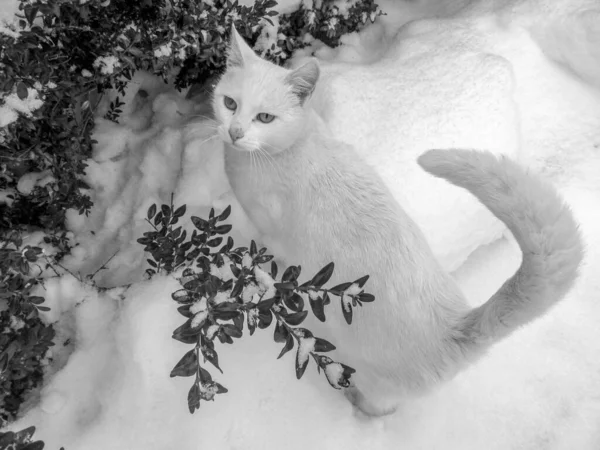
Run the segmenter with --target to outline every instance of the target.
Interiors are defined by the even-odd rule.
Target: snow
[[[324,371],[327,378],[329,382],[333,385],[338,385],[339,387],[339,383],[343,378],[343,367],[338,363],[333,362],[326,365]]]
[[[206,368],[229,392],[204,403],[192,416],[187,409],[187,393],[193,381],[189,378],[169,378],[170,371],[190,347],[170,337],[184,321],[170,295],[182,287],[174,276],[161,275],[145,280],[146,257],[136,239],[149,229],[145,214],[151,203],[167,203],[174,192],[175,204],[189,206],[180,222],[191,233],[190,216],[207,217],[211,206],[220,211],[232,204],[233,238],[240,247],[259,237],[231,193],[223,171],[222,148],[199,116],[190,127],[185,119],[201,114],[202,108],[150,76],[138,72],[124,96],[124,113],[120,125],[98,118],[94,139],[98,141],[84,177],[95,205],[88,219],[69,210],[68,222],[76,247],[63,264],[72,272],[46,279],[33,295],[43,295],[51,311],[43,314],[46,321],[55,325],[58,337],[39,402],[9,429],[36,425],[36,438],[46,441],[46,448],[156,450],[168,448],[265,449],[479,449],[537,448],[594,450],[600,447],[600,380],[599,280],[600,250],[600,93],[553,60],[551,51],[538,49],[550,38],[533,40],[527,31],[526,4],[537,10],[536,31],[541,34],[542,12],[585,2],[528,0],[510,2],[512,9],[494,9],[485,2],[388,1],[381,3],[389,15],[358,34],[347,36],[341,48],[316,51],[323,64],[323,89],[315,100],[338,137],[356,145],[362,156],[378,170],[394,194],[424,230],[442,264],[449,269],[474,305],[479,304],[499,287],[517,268],[521,257],[501,226],[468,195],[426,175],[415,164],[416,155],[428,148],[453,146],[485,148],[512,156],[556,183],[580,222],[589,249],[581,278],[566,300],[547,315],[494,347],[482,360],[435,391],[406,401],[394,415],[373,420],[357,414],[340,392],[332,389],[311,361],[301,381],[296,380],[293,357],[276,358],[282,346],[272,340],[272,330],[247,332],[232,345],[216,344],[223,375],[207,363]],[[84,278],[102,266],[118,250],[115,257],[93,278],[100,291]],[[330,364],[325,371],[330,380],[340,376],[341,367]],[[591,67],[576,59],[569,62],[572,69]],[[256,274],[260,289],[270,286]],[[434,15],[447,18],[419,21]],[[391,158],[383,150],[397,149]],[[461,13],[461,3],[471,4]]]
[[[99,69],[102,74],[109,75],[113,73],[115,68],[120,67],[119,59],[112,55],[107,56],[99,57],[94,61],[93,66],[94,68]]]
[[[0,97],[3,103],[0,107],[0,127],[4,127],[17,120],[19,114],[21,114],[30,117],[34,111],[40,108],[43,104],[43,100],[39,98],[39,92],[35,89],[27,88],[27,97],[23,99],[19,98],[17,92],[13,92],[5,97]]]
[[[47,170],[42,172],[30,172],[23,175],[19,180],[17,184],[17,190],[22,194],[27,195],[31,194],[31,193],[36,186],[42,187],[51,182],[54,181],[54,177],[51,174],[51,170]]]
[[[314,337],[301,337],[298,344],[297,361],[298,366],[304,365],[308,359],[310,355],[310,353],[314,351],[316,340]]]

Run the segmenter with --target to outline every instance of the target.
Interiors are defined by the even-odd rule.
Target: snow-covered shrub
[[[2,231],[0,235],[0,299],[6,304],[0,314],[0,427],[14,418],[26,394],[41,382],[43,374],[43,363],[49,348],[53,345],[54,331],[51,326],[45,324],[38,318],[38,311],[49,309],[42,305],[44,298],[31,295],[32,289],[38,284],[38,280],[30,275],[30,265],[42,264],[38,260],[42,252],[39,247],[23,246],[18,233]]]
[[[185,354],[171,372],[171,376],[196,377],[188,395],[188,406],[191,413],[200,408],[200,400],[213,400],[216,394],[227,392],[226,388],[216,382],[202,364],[207,361],[221,372],[214,340],[229,344],[242,336],[245,322],[251,336],[258,329],[265,329],[274,323],[274,340],[284,344],[278,359],[297,345],[295,362],[297,379],[302,377],[312,356],[319,371],[323,371],[330,385],[337,389],[349,386],[349,379],[354,369],[321,354],[336,349],[331,343],[314,335],[308,329],[299,327],[308,315],[305,305],[307,298],[314,315],[321,321],[325,322],[325,306],[330,304],[332,296],[340,298],[342,311],[348,324],[352,323],[352,308],[374,300],[373,296],[362,289],[369,277],[365,276],[353,282],[344,283],[331,288],[323,288],[334,272],[334,263],[328,264],[309,280],[300,285],[301,266],[289,266],[277,282],[278,268],[265,248],[258,249],[253,240],[249,248],[243,247],[234,248],[234,240],[230,237],[225,241],[223,236],[231,231],[231,225],[221,223],[229,217],[232,208],[228,207],[218,216],[212,208],[208,220],[193,216],[191,220],[195,228],[189,237],[181,226],[175,227],[186,211],[185,205],[175,209],[172,200],[170,205],[162,205],[159,210],[155,204],[148,209],[147,220],[153,230],[145,233],[138,241],[152,257],[147,260],[151,267],[147,271],[149,277],[161,271],[168,273],[184,269],[179,280],[183,288],[172,294],[172,298],[179,304],[178,310],[187,320],[173,332],[173,339],[195,346]],[[268,273],[262,266],[271,261]]]

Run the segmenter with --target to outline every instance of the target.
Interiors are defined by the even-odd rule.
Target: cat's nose
[[[231,138],[232,142],[235,142],[244,136],[244,132],[242,128],[238,126],[231,126],[229,130],[229,134]]]

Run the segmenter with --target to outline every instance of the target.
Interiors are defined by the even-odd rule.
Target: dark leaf
[[[28,296],[28,301],[33,304],[38,305],[42,304],[45,300],[43,297],[37,296],[30,296],[29,298]]]
[[[200,391],[199,387],[197,383],[194,383],[188,394],[188,406],[190,413],[194,413],[196,409],[199,409],[200,405]]]
[[[177,309],[180,314],[187,318],[191,318],[195,315],[189,311],[190,307],[190,305],[182,305],[184,306],[179,306]]]
[[[349,323],[349,326],[352,322],[353,312],[352,307],[350,304],[346,305],[342,297],[340,300],[341,304],[341,308],[345,319],[348,325]]]
[[[231,294],[230,293],[231,297],[235,298],[239,296],[242,292],[244,287],[244,280],[243,278],[239,278],[237,282],[235,284]],[[232,267],[234,267],[233,264]]]
[[[308,313],[308,311],[301,311],[293,314],[287,315],[289,316],[284,317],[284,319],[288,324],[292,326],[296,326],[302,323],[306,317]]]
[[[355,281],[353,284],[355,283],[361,288],[362,288],[369,278],[369,275],[365,275],[367,276],[364,276]]]
[[[231,207],[229,204],[218,217],[218,221],[223,221],[227,219],[230,216],[231,212]]]
[[[362,292],[364,293],[359,294],[358,299],[362,302],[372,302],[376,299],[375,298],[372,294],[366,293]]]
[[[277,275],[278,271],[278,268],[276,263],[274,262],[276,261],[272,261],[271,264],[271,270],[270,274],[273,279],[275,279]]]
[[[284,300],[285,305],[290,309],[294,311],[299,312],[303,310],[304,308],[304,299],[299,294],[295,293],[292,293],[294,294],[285,297]]]
[[[200,366],[198,366],[199,374],[199,378],[202,384],[205,384],[213,380],[209,372]]]
[[[196,353],[196,349],[192,349],[185,354],[172,370],[169,377],[178,377],[176,376],[185,377],[195,375],[198,367],[198,362]]]
[[[148,264],[152,267],[157,268],[157,266],[158,266],[156,262],[150,259],[147,259]]]
[[[258,318],[258,326],[260,329],[264,329],[269,327],[272,322],[273,318],[273,316],[270,310],[266,310],[268,311],[259,311]]]
[[[322,297],[318,296],[317,298],[313,300],[313,299],[309,297],[309,302],[314,315],[322,322],[325,322],[326,319],[324,311],[324,301]]]
[[[222,237],[218,237],[210,240],[206,243],[209,247],[213,248],[218,246],[219,245],[220,245],[223,240],[223,238]]]
[[[176,209],[173,215],[175,217],[181,217],[185,214],[186,210],[186,205],[184,205]]]
[[[281,343],[286,342],[287,339],[289,335],[289,331],[288,331],[287,327],[286,327],[278,322],[275,324],[274,335],[273,337],[275,342]]]
[[[242,331],[235,326],[231,324],[222,324],[221,327],[224,333],[234,338],[241,338],[243,334]]]
[[[279,359],[285,354],[294,348],[294,338],[290,335],[288,335],[287,339],[286,337],[286,342],[277,359]]]
[[[319,288],[328,282],[332,275],[334,270],[334,264],[335,263],[331,262],[324,267],[315,275],[311,281],[311,285],[315,286],[315,287]]]
[[[226,234],[230,232],[232,228],[232,225],[227,224],[225,225],[216,226],[214,229],[214,232],[218,234]]]
[[[257,308],[262,311],[265,311],[270,309],[274,304],[277,300],[277,298],[275,297],[271,297],[273,298],[262,300],[256,304],[256,308]]]
[[[191,220],[193,224],[193,225],[201,231],[205,231],[208,227],[209,225],[207,221],[198,217],[192,215]]]
[[[257,253],[257,248],[256,244],[254,240],[252,240],[251,243],[249,252],[251,257],[254,257]]]
[[[296,281],[301,272],[301,267],[299,266],[289,266],[285,271],[282,277],[282,283],[284,283],[288,282],[292,283]]]
[[[326,340],[319,338],[315,338],[315,342],[314,349],[317,352],[328,352],[336,349],[336,347],[332,344]]]
[[[164,217],[169,217],[171,214],[171,209],[168,205],[164,205],[164,203],[161,207],[161,211]]]
[[[27,87],[23,82],[19,82],[17,85],[17,94],[20,100],[24,100],[27,99],[28,95],[28,92]]]

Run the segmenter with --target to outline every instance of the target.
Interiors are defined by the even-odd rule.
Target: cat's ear
[[[227,60],[227,67],[243,67],[246,60],[255,56],[253,51],[239,34],[233,24],[231,25],[230,41]]]
[[[286,77],[286,81],[292,88],[292,90],[299,98],[302,105],[307,98],[311,95],[315,88],[320,74],[320,70],[316,60],[311,60],[300,67],[290,72]]]

